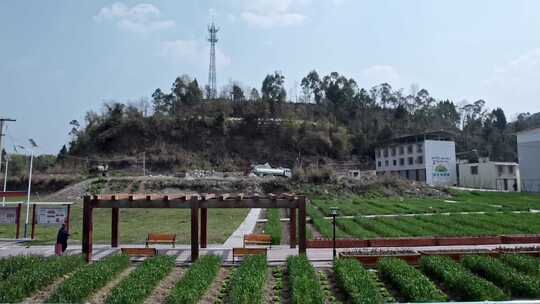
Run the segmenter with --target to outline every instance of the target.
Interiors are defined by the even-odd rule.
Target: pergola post
[[[290,220],[289,223],[290,243],[290,248],[296,248],[297,238],[296,240],[297,235],[296,228],[297,223],[296,218],[296,209],[294,208],[289,208],[289,216]]]
[[[111,247],[118,247],[118,242],[119,222],[119,208],[112,208],[111,225]]]
[[[82,247],[86,262],[90,262],[92,254],[92,233],[93,227],[92,218],[92,211],[91,200],[89,196],[85,196],[83,204],[83,242]]]
[[[19,239],[20,233],[20,219],[21,207],[21,203],[17,204],[16,215],[16,239]]]
[[[299,253],[302,254],[306,254],[307,245],[306,234],[306,199],[305,197],[301,197],[298,203],[299,215]]]
[[[201,208],[200,211],[200,247],[203,248],[207,248],[207,226],[208,209],[206,208]]]
[[[198,215],[198,198],[194,197],[196,198],[191,198],[190,202],[191,204],[191,261],[194,262],[198,259],[199,253],[199,238],[198,234],[199,230]]]
[[[70,228],[71,214],[71,204],[68,204],[67,207],[67,213],[66,217],[64,221],[66,226],[67,231],[69,232]]]
[[[32,216],[31,233],[31,238],[32,240],[35,238],[35,234],[36,216],[36,205],[34,204],[32,204]]]

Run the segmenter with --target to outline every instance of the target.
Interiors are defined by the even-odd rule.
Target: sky
[[[385,82],[408,93],[413,84],[426,89],[436,98],[448,98],[457,103],[485,99],[488,109],[503,108],[510,119],[520,112],[540,112],[540,1],[509,0],[270,0],[124,1],[120,2],[100,0],[0,1],[0,117],[9,117],[18,120],[9,124],[4,142],[9,153],[14,143],[26,145],[30,137],[38,143],[37,153],[57,153],[69,140],[69,123],[73,118],[83,122],[86,111],[100,111],[105,101],[135,101],[149,97],[157,87],[168,91],[177,75],[187,74],[197,78],[201,86],[207,84],[209,48],[207,39],[207,26],[213,19],[219,28],[216,55],[218,88],[233,81],[259,89],[265,75],[279,69],[285,76],[288,93],[302,92],[298,86],[305,75],[315,68],[321,75],[335,71],[355,79],[360,87],[367,88]]]

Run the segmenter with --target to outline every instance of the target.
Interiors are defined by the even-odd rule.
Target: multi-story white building
[[[508,191],[520,191],[520,177],[519,164],[512,162],[495,162],[491,161],[487,158],[481,158],[478,163],[469,163],[466,161],[459,161],[458,167],[459,171],[459,186],[464,187],[471,188],[488,189]]]
[[[451,186],[457,184],[455,143],[451,133],[443,131],[435,131],[420,134],[404,136],[392,139],[381,144],[375,151],[376,157],[376,168],[377,174],[396,174],[406,179],[425,182],[430,185]]]
[[[536,128],[520,132],[517,133],[517,141],[518,155],[521,171],[521,189],[525,192],[529,192],[540,193],[540,128]]]

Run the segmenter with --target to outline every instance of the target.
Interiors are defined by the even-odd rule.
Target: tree
[[[314,97],[315,103],[319,104],[322,100],[323,96],[322,83],[320,78],[317,72],[314,70],[309,72],[307,76],[303,78],[301,82],[301,86],[305,95],[308,96],[308,101],[312,95]]]
[[[267,75],[263,81],[261,90],[262,94],[262,99],[270,104],[270,113],[274,118],[279,110],[280,105],[286,101],[286,91],[284,87],[284,81],[285,77],[278,70],[272,74]]]
[[[492,113],[494,126],[501,131],[503,131],[505,128],[506,130],[507,122],[506,117],[504,111],[500,108],[498,108],[492,111]]]
[[[255,88],[253,88],[250,93],[250,98],[249,96],[250,101],[256,101],[260,99],[260,95],[257,89]]]
[[[169,103],[170,99],[166,97],[166,93],[165,95],[159,88],[154,91],[155,92],[151,95],[152,97],[152,102],[154,113],[163,115],[170,114],[172,105]]]
[[[243,91],[238,85],[234,84],[233,83],[232,89],[232,93],[233,101],[237,102],[242,101],[245,99],[244,93]]]

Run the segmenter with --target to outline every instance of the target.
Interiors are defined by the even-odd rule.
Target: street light
[[[32,174],[33,166],[34,148],[38,147],[34,140],[33,139],[29,139],[30,145],[31,143],[31,148],[30,152],[31,152],[30,162],[29,173],[29,177],[27,195],[27,201],[26,216],[24,230],[24,238],[27,238],[28,225],[29,217],[30,202],[31,186]],[[23,146],[18,146],[20,147],[26,150]]]
[[[333,260],[337,259],[336,258],[336,217],[338,214],[339,208],[335,207],[331,207],[330,210],[330,215],[332,216],[333,230]]]

